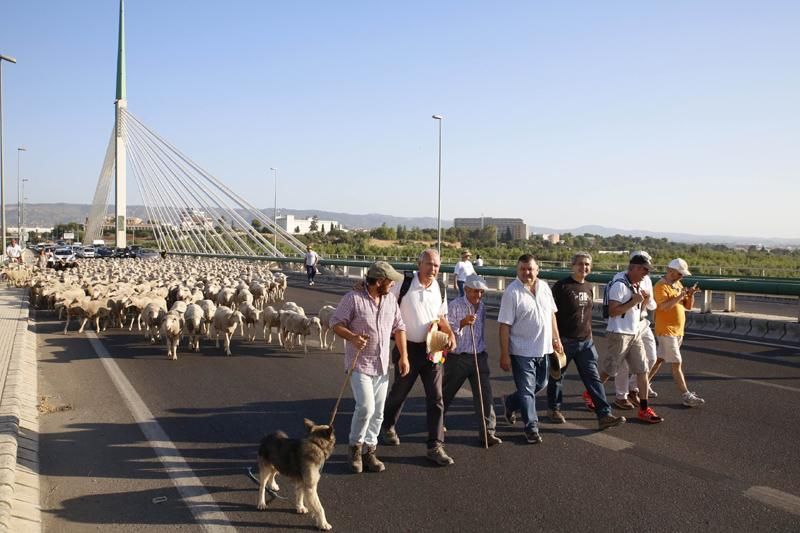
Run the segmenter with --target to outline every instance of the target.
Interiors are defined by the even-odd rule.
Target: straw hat
[[[556,380],[560,379],[561,375],[561,369],[567,366],[566,354],[562,351],[555,351],[551,354],[549,354],[549,359],[550,367],[549,372],[552,379]]]
[[[445,333],[438,330],[438,321],[432,322],[426,337],[426,351],[428,355],[428,360],[436,364],[442,364],[445,360],[447,352],[446,348],[449,342],[449,336]]]

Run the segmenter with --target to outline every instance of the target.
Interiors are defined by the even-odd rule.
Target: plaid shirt
[[[354,371],[370,376],[380,376],[388,373],[391,335],[399,330],[406,331],[395,296],[390,293],[382,297],[377,305],[365,288],[354,289],[343,296],[329,322],[331,329],[339,323],[357,335],[369,335],[367,345],[360,353]],[[345,371],[349,370],[358,351],[353,344],[348,341],[345,351]]]
[[[476,353],[481,353],[485,351],[484,329],[486,308],[481,300],[478,304],[477,312],[474,311],[474,307],[465,296],[454,299],[449,303],[448,314],[448,322],[456,337],[457,343],[454,353],[473,353],[473,342],[471,329],[468,325],[462,329],[460,326],[461,320],[473,313],[477,315],[476,321],[473,327],[476,347]]]

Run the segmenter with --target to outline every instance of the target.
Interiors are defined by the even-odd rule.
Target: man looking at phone
[[[688,390],[682,367],[682,357],[680,350],[684,334],[685,320],[685,310],[692,308],[694,301],[694,295],[699,289],[696,284],[689,288],[684,287],[681,281],[682,277],[691,275],[686,261],[680,258],[676,258],[669,263],[665,276],[657,282],[654,288],[654,297],[658,306],[655,312],[655,330],[658,342],[656,363],[650,371],[649,378],[653,379],[664,362],[671,363],[673,378],[678,389],[682,394],[682,404],[688,407],[697,407],[706,403],[697,394]]]

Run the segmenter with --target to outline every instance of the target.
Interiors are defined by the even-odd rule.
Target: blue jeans
[[[561,408],[563,396],[563,373],[569,365],[570,361],[574,361],[584,385],[595,405],[595,412],[598,419],[611,414],[611,408],[607,400],[604,387],[600,380],[597,365],[598,356],[592,339],[582,340],[562,338],[562,342],[566,358],[566,364],[562,371],[561,379],[556,380],[550,379],[547,388],[548,405],[551,410],[557,410]]]
[[[548,356],[536,358],[511,355],[512,374],[517,391],[506,397],[506,403],[505,408],[509,411],[520,411],[526,432],[538,432],[538,418],[535,403],[535,394],[546,387],[548,378]]]
[[[457,287],[459,292],[459,296],[463,297],[465,294],[464,285],[465,287],[465,281],[457,280]]]

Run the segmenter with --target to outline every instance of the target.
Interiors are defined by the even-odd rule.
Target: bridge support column
[[[712,313],[712,290],[702,290],[703,298],[701,308],[701,313]]]
[[[735,301],[735,293],[730,292],[726,292],[724,295],[724,311],[729,312],[735,312],[736,308]]]

